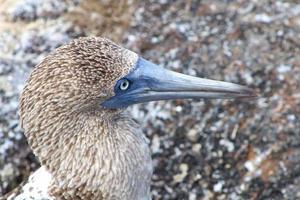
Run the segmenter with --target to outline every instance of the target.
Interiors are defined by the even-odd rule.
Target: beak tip
[[[260,97],[259,92],[257,90],[246,87],[241,91],[241,93],[242,95],[243,93],[242,98],[251,99],[256,99]]]

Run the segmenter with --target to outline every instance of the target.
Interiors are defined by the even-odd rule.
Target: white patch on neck
[[[50,184],[52,178],[50,173],[47,171],[45,167],[41,167],[29,177],[28,181],[23,187],[20,194],[16,197],[13,199],[16,200],[55,200],[49,196],[48,191],[48,187]],[[13,200],[12,197],[8,197],[8,200]]]

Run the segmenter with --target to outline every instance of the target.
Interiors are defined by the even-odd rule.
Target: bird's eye
[[[124,79],[121,83],[119,87],[120,89],[124,91],[128,89],[129,85],[129,81],[126,79]]]

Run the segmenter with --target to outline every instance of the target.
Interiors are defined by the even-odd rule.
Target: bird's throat
[[[141,197],[150,193],[150,181],[152,173],[152,166],[149,148],[143,135],[134,122],[120,113],[103,116],[92,114],[76,113],[72,115],[63,115],[55,122],[47,125],[43,123],[39,126],[44,128],[38,133],[34,134],[35,138],[29,137],[34,135],[27,135],[35,153],[39,158],[41,162],[49,171],[53,177],[52,185],[49,189],[52,195],[57,196],[65,195],[67,200],[72,198],[72,194],[89,194],[93,200],[93,196],[100,196],[106,199],[124,197],[123,199]],[[112,184],[117,186],[113,188],[108,186]],[[86,195],[81,198],[86,200]],[[140,191],[134,191],[136,187]],[[123,190],[122,194],[118,193]]]

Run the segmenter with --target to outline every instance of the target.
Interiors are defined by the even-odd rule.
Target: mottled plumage
[[[20,98],[20,111],[21,123],[29,143],[41,163],[53,176],[49,189],[50,195],[64,199],[140,199],[150,192],[148,186],[152,172],[150,153],[143,135],[134,122],[117,110],[107,110],[100,107],[100,103],[114,94],[113,85],[116,80],[126,74],[134,65],[137,59],[137,55],[103,38],[84,38],[72,42],[58,49],[47,57],[34,69]],[[137,194],[134,188],[142,189]]]
[[[140,57],[135,53],[123,48],[104,38],[80,38],[57,49],[43,60],[32,72],[20,98],[20,120],[29,144],[41,163],[42,167],[39,171],[30,177],[31,184],[27,185],[21,190],[17,200],[26,199],[33,194],[32,199],[87,200],[151,200],[150,189],[151,176],[153,171],[150,152],[146,139],[137,125],[123,109],[132,104],[156,100],[164,100],[180,98],[231,98],[256,96],[252,90],[235,84],[198,78],[185,75],[166,70]],[[42,181],[38,178],[45,179],[44,187],[36,186]],[[15,198],[11,195],[11,199]]]

